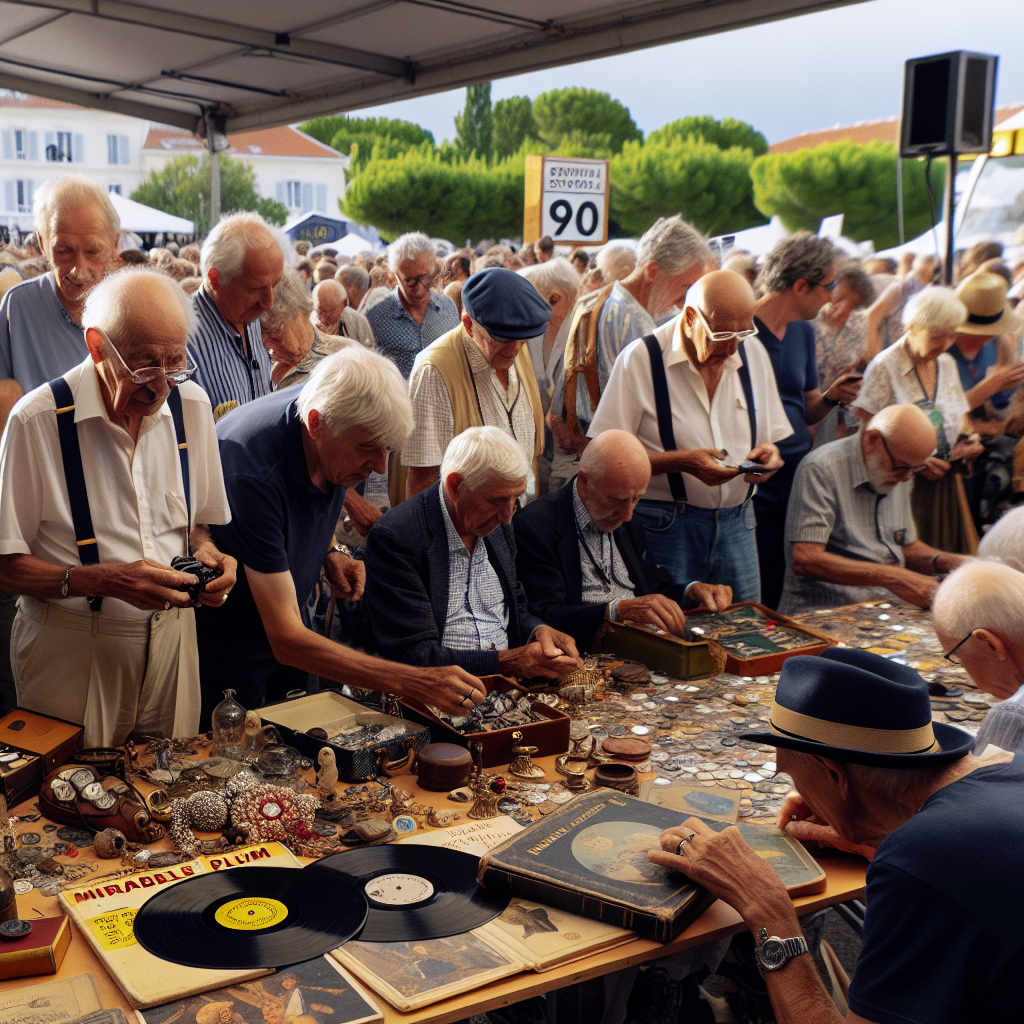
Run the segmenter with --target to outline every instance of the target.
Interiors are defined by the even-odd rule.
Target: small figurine
[[[448,810],[439,810],[431,807],[428,811],[426,818],[427,823],[434,828],[446,828],[454,822],[459,820],[461,816]]]
[[[499,776],[492,777],[480,776],[473,786],[475,800],[473,805],[468,812],[468,817],[475,819],[484,819],[497,816],[499,812],[497,806],[498,798],[505,792],[506,786],[505,779]]]
[[[512,733],[513,745],[512,751],[513,757],[507,773],[517,778],[528,780],[542,779],[545,775],[544,770],[533,764],[531,756],[539,750],[536,746],[522,744],[523,736],[522,732],[516,731]]]
[[[251,756],[258,756],[267,744],[266,737],[263,730],[261,717],[258,711],[252,710],[246,712],[244,720],[244,736],[242,746],[246,753]]]
[[[321,801],[325,804],[337,801],[337,785],[339,776],[336,761],[336,756],[332,748],[324,747],[319,751],[318,758],[319,768],[316,778],[317,788]]]

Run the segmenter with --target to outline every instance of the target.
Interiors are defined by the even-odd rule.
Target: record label
[[[214,916],[217,923],[227,928],[238,930],[253,931],[275,926],[285,920],[288,914],[288,907],[274,898],[244,897],[224,903],[217,910]]]
[[[425,878],[411,874],[387,873],[376,877],[364,886],[367,897],[373,902],[389,906],[405,906],[418,903],[428,899],[434,895],[434,886]]]

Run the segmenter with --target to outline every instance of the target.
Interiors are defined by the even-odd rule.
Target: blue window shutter
[[[285,182],[278,182],[276,185],[276,200],[283,205],[286,205],[286,197]]]
[[[16,204],[15,201],[15,180],[5,180],[4,185],[4,189],[5,211],[14,213]]]
[[[108,164],[112,165],[117,164],[117,136],[108,134],[106,137],[107,141],[108,160]]]
[[[304,183],[301,190],[302,202],[302,211],[308,211],[313,209],[313,187],[311,183]]]
[[[31,161],[38,161],[38,131],[30,131],[27,133],[28,137],[28,159]]]
[[[326,213],[327,205],[327,186],[324,184],[316,184],[316,208],[317,212]]]
[[[125,135],[118,136],[118,151],[119,163],[123,165],[129,164],[129,137]]]
[[[25,184],[26,202],[28,207],[32,210],[34,203],[34,182],[30,180],[26,180]]]
[[[44,147],[45,159],[49,160],[51,151],[50,147],[55,147],[56,143],[55,133],[52,131],[48,131],[44,133]]]
[[[14,159],[13,138],[13,131],[5,128],[2,132],[2,147],[3,159],[9,161]]]
[[[75,163],[84,163],[84,135],[81,133],[75,133],[73,137],[73,159]]]

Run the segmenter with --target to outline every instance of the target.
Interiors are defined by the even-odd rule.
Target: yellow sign
[[[126,908],[106,913],[87,920],[86,924],[97,938],[104,950],[113,951],[125,949],[136,944],[133,929],[134,918],[138,911],[134,908]]]
[[[607,243],[610,189],[609,161],[603,160],[542,155],[526,156],[523,243],[533,242],[547,234],[558,244],[597,246]]]
[[[243,897],[223,904],[214,914],[217,923],[224,927],[235,930],[255,931],[271,927],[285,920],[288,914],[287,906],[276,899],[256,897]]]

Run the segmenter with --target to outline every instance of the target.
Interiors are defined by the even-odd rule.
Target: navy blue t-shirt
[[[760,340],[767,351],[773,368],[780,397],[793,430],[792,434],[776,443],[781,455],[791,470],[795,470],[797,463],[812,447],[806,416],[804,393],[819,387],[815,337],[812,325],[809,321],[796,321],[788,324],[783,339],[779,339],[755,316],[754,323]]]
[[[299,389],[285,389],[241,406],[218,421],[217,428],[225,485],[232,514],[231,524],[210,527],[218,548],[236,557],[240,563],[238,582],[229,601],[219,608],[204,608],[197,618],[201,626],[229,636],[239,660],[254,662],[272,658],[271,648],[241,565],[263,573],[292,572],[299,609],[303,608],[318,579],[345,497],[346,489],[328,484],[326,490],[319,489],[310,479],[303,448],[301,423],[296,405]]]
[[[1021,1020],[1020,984],[1024,950],[1024,759],[1019,754],[1013,762],[981,768],[940,790],[926,801],[920,812],[884,840],[867,872],[866,911],[863,948],[850,987],[849,1009],[875,1024],[950,1024],[962,1022],[989,1024]]]

